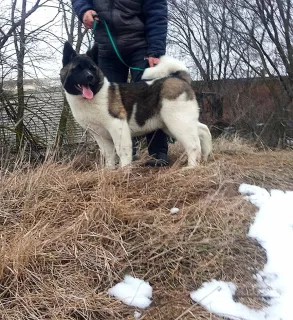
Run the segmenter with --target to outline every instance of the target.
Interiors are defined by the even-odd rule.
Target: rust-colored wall
[[[266,121],[271,115],[279,104],[275,104],[271,90],[273,90],[280,104],[284,103],[285,105],[285,96],[279,81],[278,79],[263,79],[257,78],[255,79],[243,79],[216,81],[211,84],[214,89],[210,89],[202,82],[193,82],[193,86],[198,98],[201,111],[201,120],[208,124],[212,124],[220,119],[229,123],[235,123],[249,119],[256,123],[261,123]],[[216,109],[221,108],[220,103],[222,101],[222,112]],[[292,111],[292,106],[288,106],[289,107]]]

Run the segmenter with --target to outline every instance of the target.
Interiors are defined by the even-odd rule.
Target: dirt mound
[[[293,174],[292,151],[259,152],[248,146],[221,142],[216,145],[214,154],[209,162],[193,170],[185,171],[180,170],[183,160],[178,159],[181,151],[177,145],[172,146],[170,154],[174,160],[171,168],[151,169],[135,165],[130,174],[122,171],[106,171],[77,159],[67,163],[46,163],[36,168],[23,168],[2,174],[0,192],[0,248],[1,252],[0,267],[0,313],[4,319],[133,319],[134,308],[128,307],[107,294],[107,290],[127,274],[149,281],[153,288],[153,302],[150,308],[144,311],[141,319],[211,319],[211,315],[190,300],[189,293],[211,278],[233,281],[239,286],[238,299],[245,303],[256,308],[260,305],[252,275],[265,262],[265,255],[255,242],[245,236],[256,211],[255,207],[243,199],[237,190],[241,182],[259,185],[260,187],[285,189],[292,188]],[[172,215],[169,210],[173,207],[179,207],[179,213]]]

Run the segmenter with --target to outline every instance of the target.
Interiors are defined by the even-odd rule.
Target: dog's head
[[[98,54],[96,45],[85,55],[81,55],[76,53],[69,42],[66,42],[64,46],[63,53],[63,60],[62,58],[63,67],[60,72],[60,76],[62,84],[66,92],[73,95],[82,95],[86,99],[92,99],[102,86],[104,81],[104,75],[95,62]]]

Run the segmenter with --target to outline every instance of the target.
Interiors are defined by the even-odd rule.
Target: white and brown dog
[[[186,67],[182,62],[167,56],[161,57],[160,62],[156,67],[146,69],[140,82],[134,83],[110,83],[105,77],[95,62],[95,47],[84,55],[76,54],[71,45],[67,42],[64,47],[63,56],[63,67],[60,72],[61,80],[69,104],[75,119],[84,129],[89,130],[97,142],[104,157],[106,166],[115,167],[116,152],[119,157],[121,166],[129,165],[132,160],[132,136],[140,136],[158,129],[162,129],[168,135],[178,140],[185,148],[188,158],[188,167],[195,167],[202,157],[205,161],[212,150],[212,141],[210,132],[207,126],[199,122],[199,110],[194,91],[191,86],[191,80]]]

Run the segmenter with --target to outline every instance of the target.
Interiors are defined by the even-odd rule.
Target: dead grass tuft
[[[107,290],[127,273],[151,282],[154,292],[152,306],[143,313],[142,319],[213,319],[201,307],[190,301],[189,292],[212,278],[233,281],[239,286],[238,299],[251,306],[257,307],[261,305],[252,276],[255,270],[261,267],[265,260],[264,254],[254,241],[245,237],[256,210],[237,193],[239,183],[245,182],[271,188],[287,189],[292,187],[293,175],[292,151],[258,152],[248,145],[219,141],[211,160],[192,171],[180,171],[180,167],[185,160],[180,158],[181,151],[176,144],[171,146],[172,167],[167,169],[150,169],[135,165],[131,173],[101,170],[95,163],[84,163],[80,158],[66,164],[49,162],[37,168],[21,168],[2,174],[0,193],[0,253],[0,313],[4,319],[133,319],[133,309],[108,296]],[[168,210],[176,205],[181,211],[176,215],[171,215]]]

